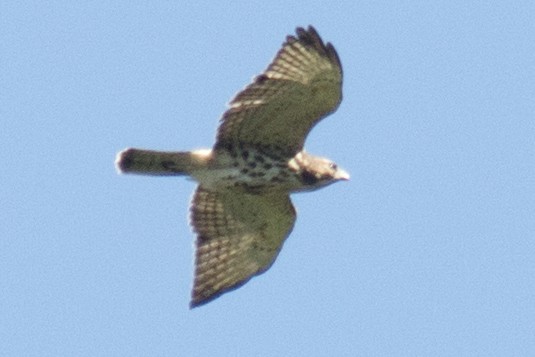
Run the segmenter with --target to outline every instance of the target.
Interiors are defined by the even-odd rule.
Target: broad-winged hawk
[[[330,43],[324,43],[314,28],[296,28],[296,36],[288,37],[268,68],[234,98],[221,120],[213,149],[184,152],[164,152],[128,148],[117,155],[116,164],[119,172],[150,175],[187,175],[193,177],[199,184],[194,194],[191,206],[191,223],[196,233],[195,276],[190,306],[194,307],[209,302],[224,293],[242,285],[252,277],[265,271],[271,266],[294,225],[296,214],[289,196],[292,192],[314,190],[340,180],[349,180],[349,175],[328,159],[308,155],[303,148],[306,136],[318,121],[335,110],[341,101],[342,70],[338,54]]]

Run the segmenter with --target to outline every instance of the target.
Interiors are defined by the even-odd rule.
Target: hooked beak
[[[336,173],[335,179],[347,181],[351,178],[350,177],[349,173],[344,170],[339,168]]]

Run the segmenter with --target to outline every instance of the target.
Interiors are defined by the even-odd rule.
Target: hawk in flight
[[[202,305],[245,283],[251,278],[266,271],[273,263],[292,229],[296,218],[296,213],[290,198],[290,193],[314,190],[341,180],[349,180],[349,174],[327,159],[310,155],[303,148],[306,136],[316,123],[337,109],[341,100],[342,70],[337,52],[330,43],[324,43],[314,28],[296,28],[296,36],[287,36],[286,40],[270,65],[230,102],[229,108],[222,117],[214,146],[210,149],[181,152],[165,152],[128,148],[117,154],[116,165],[121,173],[166,176],[190,176],[198,182],[191,204],[191,223],[196,234],[195,268],[191,307]]]

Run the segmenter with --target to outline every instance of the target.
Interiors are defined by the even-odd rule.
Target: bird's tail
[[[209,154],[201,154],[201,151],[187,152],[168,152],[156,151],[128,148],[118,153],[115,163],[118,171],[122,173],[165,176],[182,175],[187,175],[197,169],[204,167],[209,157]]]

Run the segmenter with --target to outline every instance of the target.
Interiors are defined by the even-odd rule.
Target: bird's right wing
[[[302,150],[307,134],[317,122],[337,108],[342,98],[342,70],[340,61],[336,51],[330,43],[325,44],[312,26],[307,29],[297,28],[297,36],[288,36],[286,41],[268,68],[232,100],[230,107],[224,115],[218,131],[215,148],[227,148],[239,144],[266,149],[280,156],[291,157]]]

